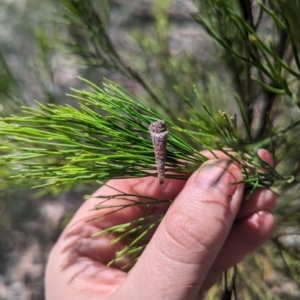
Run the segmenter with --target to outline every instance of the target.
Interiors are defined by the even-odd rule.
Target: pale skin
[[[186,182],[167,179],[162,188],[155,177],[141,179],[111,180],[109,185],[126,192],[164,199],[174,199],[161,223],[150,240],[148,245],[138,261],[129,273],[122,272],[117,264],[113,267],[106,266],[121,245],[111,245],[109,237],[103,236],[94,239],[90,238],[92,234],[104,228],[135,219],[143,213],[143,208],[133,207],[91,222],[84,222],[98,215],[100,211],[91,211],[94,205],[99,203],[99,199],[93,198],[85,202],[79,209],[51,251],[46,270],[46,300],[62,299],[67,300],[96,299],[119,300],[127,299],[142,300],[187,300],[202,299],[203,295],[219,278],[224,271],[238,263],[247,255],[258,249],[272,234],[274,227],[274,218],[270,211],[275,206],[275,196],[269,189],[259,189],[248,199],[243,201],[244,184],[230,185],[243,179],[240,169],[236,164],[228,164],[227,158],[222,152],[216,152],[220,160],[213,159],[212,155],[204,152],[211,159],[196,171]],[[259,154],[261,158],[271,165],[274,163],[268,151],[260,149]],[[104,185],[94,195],[112,195],[116,192]],[[157,208],[158,213],[167,208]],[[123,200],[114,199],[113,204]]]

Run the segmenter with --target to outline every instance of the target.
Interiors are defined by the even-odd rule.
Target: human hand
[[[212,286],[224,271],[238,263],[248,254],[259,248],[270,237],[274,227],[274,220],[270,211],[275,203],[275,196],[270,190],[264,189],[257,190],[247,201],[242,201],[244,184],[230,184],[243,180],[239,167],[234,164],[228,166],[227,157],[220,152],[216,152],[220,160],[212,159],[204,164],[185,182],[177,180],[166,180],[163,187],[159,186],[156,178],[152,177],[141,179],[113,180],[109,182],[110,186],[131,194],[139,194],[150,197],[164,199],[174,199],[165,216],[138,261],[128,274],[115,267],[107,267],[106,264],[113,259],[116,251],[120,250],[120,244],[112,245],[108,236],[101,236],[95,239],[90,238],[92,234],[108,227],[135,219],[143,214],[143,208],[136,206],[130,207],[99,219],[88,222],[84,222],[100,214],[90,209],[99,202],[99,198],[93,198],[87,201],[81,206],[52,249],[46,270],[46,300],[68,299],[147,300],[153,299],[172,300],[191,300],[201,298],[204,292]],[[107,186],[103,186],[94,195],[112,195],[116,192]],[[273,165],[272,158],[265,150],[259,150],[260,158]],[[121,200],[111,199],[115,205]]]

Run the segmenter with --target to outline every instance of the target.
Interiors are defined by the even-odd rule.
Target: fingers
[[[258,149],[257,153],[259,157],[263,160],[268,164],[271,166],[274,166],[274,160],[272,156],[267,150],[263,149]]]
[[[222,273],[239,262],[244,259],[244,257],[256,250],[263,245],[273,232],[275,224],[273,215],[269,211],[276,205],[276,196],[270,189],[259,189],[248,199],[243,200],[236,218],[236,220],[226,241],[212,267],[201,289],[201,294],[207,290],[218,280]],[[259,149],[258,153],[259,157],[273,167],[274,161],[269,152],[264,149]],[[224,153],[216,150],[215,154],[222,159],[228,159]],[[206,155],[210,157],[213,155],[209,153]]]
[[[249,254],[253,252],[263,245],[273,232],[275,224],[273,215],[267,211],[259,211],[243,219],[242,219],[235,223],[229,235],[211,269],[201,289],[201,293],[207,290],[218,280],[222,273],[244,259]]]
[[[111,299],[119,299],[123,295],[127,295],[127,299],[173,299],[196,299],[198,292],[226,239],[240,205],[243,193],[243,184],[233,184],[242,180],[242,175],[237,166],[223,161],[214,160],[206,163],[197,171],[193,174],[172,204],[150,242],[137,263],[133,268],[124,282],[113,295]],[[138,283],[139,289],[136,288]]]
[[[248,199],[244,200],[237,215],[237,219],[241,219],[253,214],[259,211],[269,211],[273,209],[276,203],[276,197],[274,193],[271,190],[267,189],[260,189],[256,191],[255,191],[253,195]]]

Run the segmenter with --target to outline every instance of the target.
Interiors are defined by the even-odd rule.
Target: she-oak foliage
[[[215,109],[214,99],[208,99],[208,90],[196,82],[192,82],[194,57],[187,58],[185,66],[191,77],[188,85],[182,83],[180,68],[181,61],[171,55],[168,43],[169,20],[167,11],[172,1],[154,1],[153,5],[156,43],[137,35],[137,42],[144,52],[158,57],[158,76],[141,75],[143,68],[129,66],[118,52],[108,34],[109,20],[109,1],[104,1],[100,16],[90,1],[60,0],[66,9],[61,16],[69,22],[70,32],[74,42],[64,44],[89,66],[112,70],[139,84],[148,96],[148,102],[139,100],[114,83],[107,80],[102,88],[82,78],[88,87],[84,90],[72,90],[71,96],[79,101],[79,109],[68,105],[38,104],[38,108],[24,107],[22,116],[3,117],[0,121],[1,151],[0,163],[16,169],[13,177],[19,180],[33,180],[38,187],[54,185],[61,186],[88,181],[95,181],[103,184],[112,178],[132,178],[150,176],[157,176],[152,144],[149,133],[149,123],[163,119],[166,123],[169,132],[166,157],[166,178],[186,179],[207,159],[199,150],[221,150],[241,165],[247,194],[261,187],[272,187],[278,191],[287,191],[297,186],[300,180],[298,154],[299,146],[295,140],[300,122],[300,113],[294,114],[292,119],[287,119],[285,114],[277,111],[281,109],[299,109],[299,83],[300,75],[298,19],[300,3],[296,0],[243,1],[197,0],[198,10],[193,17],[220,47],[216,51],[231,77],[233,91],[228,106],[234,102],[239,111],[230,115],[222,109]],[[163,216],[146,215],[132,222],[108,228],[97,234],[112,233],[118,236],[111,242],[117,242],[124,238],[131,240],[128,246],[116,254],[114,262],[126,256],[131,258],[130,263],[123,268],[130,269],[134,264],[147,243],[144,238],[161,220]],[[149,206],[164,202],[169,203],[172,199],[166,201],[139,196],[143,201],[136,201],[134,196],[117,190],[115,195],[109,198],[99,196],[99,204],[94,208],[99,210],[111,207],[105,203],[111,198],[126,199],[129,203],[114,207],[110,213],[135,205]],[[278,238],[272,240],[284,254],[288,271],[293,275],[294,265],[289,262],[299,256],[282,244]],[[259,148],[267,148],[275,155],[276,167],[270,167],[256,155]],[[285,166],[288,162],[286,154],[289,150],[292,169]],[[273,32],[269,35],[263,24],[273,28]],[[293,217],[291,221],[294,226],[299,226],[299,222]],[[243,271],[238,274],[246,282]],[[257,290],[264,288],[257,281]],[[170,104],[164,95],[170,95]],[[201,73],[198,80],[206,77]],[[287,221],[282,213],[282,222]],[[284,205],[280,207],[283,211],[287,209]],[[178,116],[171,111],[178,111]]]
[[[59,185],[90,180],[97,180],[101,182],[111,179],[156,176],[153,172],[156,168],[151,140],[149,136],[149,124],[162,118],[118,86],[110,82],[102,89],[87,81],[93,91],[75,90],[72,96],[80,101],[80,109],[69,106],[51,104],[45,105],[39,104],[37,109],[29,107],[23,107],[24,116],[19,117],[15,116],[3,118],[0,123],[0,134],[5,137],[0,149],[9,153],[1,156],[0,162],[14,164],[18,170],[18,177],[39,180],[42,185]],[[281,130],[257,144],[245,144],[237,131],[234,118],[228,118],[225,112],[213,112],[203,103],[202,113],[194,113],[194,120],[183,120],[183,126],[180,127],[166,120],[168,126],[172,132],[168,137],[166,163],[166,178],[187,179],[207,158],[199,152],[201,146],[206,150],[211,150],[219,149],[241,164],[245,179],[245,184],[251,188],[270,186],[274,180],[292,180],[293,177],[281,175],[261,160],[256,153],[257,149],[290,129],[290,127]],[[188,136],[200,145],[198,149],[190,145],[176,135],[176,131]],[[184,123],[192,125],[194,129],[183,129]],[[296,122],[292,126],[298,126],[300,122]]]

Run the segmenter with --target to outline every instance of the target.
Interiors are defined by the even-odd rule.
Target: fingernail
[[[198,171],[198,174],[196,175],[195,182],[203,187],[215,190],[216,191],[225,196],[230,197],[235,193],[237,186],[237,181],[233,174],[235,172],[240,172],[236,166],[223,161],[206,162]]]

